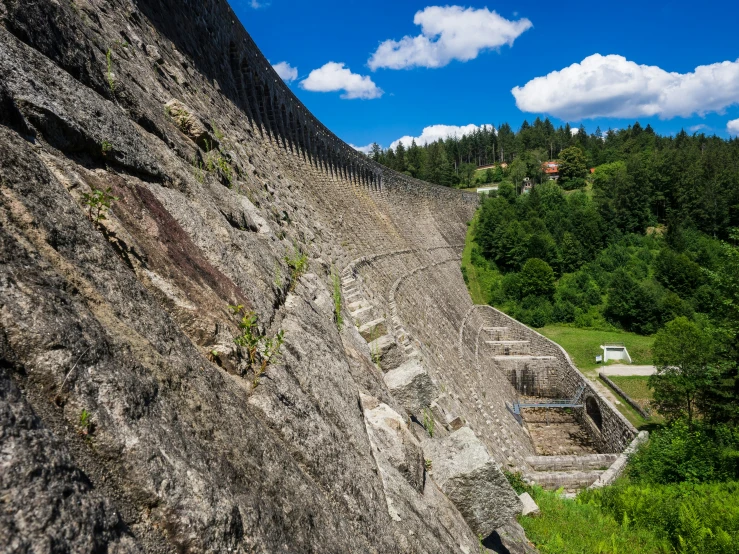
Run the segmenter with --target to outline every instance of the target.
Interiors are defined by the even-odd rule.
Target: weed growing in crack
[[[85,409],[83,409],[80,414],[78,424],[79,432],[87,436],[91,435],[94,429],[94,425],[91,419],[91,414]]]
[[[340,333],[343,326],[342,306],[341,283],[339,275],[334,271],[332,271],[333,292],[334,312],[334,321]]]
[[[213,121],[211,121],[211,126],[213,130],[213,133],[215,137],[220,143],[225,137],[224,133],[217,127]]]
[[[290,270],[290,284],[289,291],[293,292],[299,280],[305,273],[307,271],[308,261],[307,255],[300,250],[297,246],[294,246],[294,252],[292,256],[285,256],[285,260]]]
[[[203,164],[201,160],[197,156],[193,156],[192,161],[192,165],[195,171],[195,176],[197,181],[202,184],[205,182],[205,173],[203,169]]]
[[[259,384],[261,376],[265,373],[268,367],[278,358],[284,339],[284,330],[279,330],[275,336],[270,338],[260,333],[258,326],[258,318],[255,312],[246,310],[243,305],[229,306],[234,314],[240,317],[239,327],[240,333],[234,340],[235,344],[246,351],[247,366],[254,372],[253,384],[255,388]]]
[[[105,215],[110,208],[113,202],[118,201],[119,198],[111,194],[111,189],[109,186],[106,190],[101,190],[93,188],[91,193],[82,193],[83,202],[88,208],[88,217],[95,225],[99,227],[102,221],[108,218]]]
[[[110,89],[112,93],[115,93],[116,88],[116,84],[114,75],[112,70],[113,66],[113,62],[112,57],[113,54],[112,49],[108,49],[106,53],[107,68],[106,73],[106,79],[108,83]]]
[[[432,412],[427,408],[425,408],[423,414],[423,425],[426,430],[431,438],[433,438],[435,422],[433,416]]]

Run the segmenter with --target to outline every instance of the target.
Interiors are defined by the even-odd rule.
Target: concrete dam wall
[[[327,130],[279,79],[224,0],[3,0],[0,4],[0,390],[0,551],[121,552],[390,553],[478,551],[479,540],[514,524],[521,504],[502,473],[516,470],[539,482],[586,485],[598,478],[604,454],[620,452],[635,434],[629,424],[589,386],[557,346],[492,308],[472,306],[459,268],[467,227],[478,204],[476,196],[414,180],[373,163]],[[508,407],[522,395],[545,397],[568,395],[584,384],[587,407],[573,413],[587,447],[555,450],[564,460],[542,452],[541,432],[532,418],[519,423]],[[337,293],[345,325],[335,323]]]

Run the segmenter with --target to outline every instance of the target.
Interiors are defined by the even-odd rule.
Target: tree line
[[[637,122],[623,129],[588,134],[582,125],[575,133],[568,125],[555,128],[548,119],[537,118],[532,125],[525,121],[516,133],[505,123],[495,129],[484,127],[461,137],[451,137],[421,146],[414,142],[407,148],[401,143],[395,148],[381,149],[376,143],[369,155],[379,163],[417,178],[445,186],[471,185],[474,181],[497,182],[508,180],[518,187],[525,176],[538,184],[546,179],[542,171],[542,161],[559,160],[565,164],[562,185],[567,189],[585,188],[589,168],[602,168],[595,172],[601,182],[602,199],[607,201],[610,217],[616,219],[619,226],[630,231],[641,232],[654,223],[666,223],[671,218],[681,221],[689,220],[701,230],[719,238],[726,237],[726,228],[739,225],[739,139],[725,140],[719,137],[681,132],[674,136],[660,136],[648,125],[644,128]],[[508,167],[493,167],[489,172],[476,172],[477,167],[503,163]]]

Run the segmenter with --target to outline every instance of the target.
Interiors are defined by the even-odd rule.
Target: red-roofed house
[[[555,180],[555,181],[559,179],[559,165],[557,161],[548,161],[542,163],[542,169],[544,173],[548,180]]]

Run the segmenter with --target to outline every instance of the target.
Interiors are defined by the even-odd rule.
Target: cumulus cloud
[[[306,90],[320,92],[344,91],[340,98],[347,99],[374,99],[383,96],[383,91],[372,80],[369,76],[363,76],[351,72],[343,63],[329,62],[320,68],[311,71],[307,78],[300,82],[300,86]]]
[[[491,124],[476,125],[472,124],[460,126],[438,124],[430,126],[424,128],[420,136],[415,137],[409,136],[404,136],[393,142],[389,145],[394,149],[402,142],[405,148],[411,147],[413,139],[420,146],[453,136],[460,137],[466,134],[470,134],[475,131],[484,127],[495,129]]]
[[[666,71],[656,66],[640,65],[621,56],[594,54],[568,67],[531,80],[523,86],[511,89],[518,108],[526,112],[547,113],[559,118],[576,120],[599,117],[633,118],[655,116],[666,119],[678,116],[688,117],[694,114],[703,115],[710,112],[720,112],[727,107],[739,102],[739,60],[732,62],[728,61],[697,67],[693,72],[684,74]]]
[[[399,69],[417,67],[437,68],[445,66],[453,60],[466,61],[476,58],[481,51],[507,45],[511,46],[516,38],[532,26],[532,22],[525,18],[513,21],[504,18],[494,11],[490,11],[486,8],[481,9],[465,8],[458,6],[430,6],[415,14],[414,24],[421,26],[421,34],[417,36],[405,36],[400,41],[390,40],[383,41],[367,63],[373,71],[379,68]]]
[[[739,119],[734,119],[736,120],[732,120],[727,123],[727,129],[730,134],[737,136],[739,136]]]
[[[287,83],[294,81],[298,76],[298,71],[296,67],[292,67],[289,63],[284,61],[273,65],[274,69],[281,78]]]
[[[352,144],[350,144],[351,147],[356,150],[363,153],[369,155],[372,150],[372,144],[369,144],[365,146],[356,146]]]

